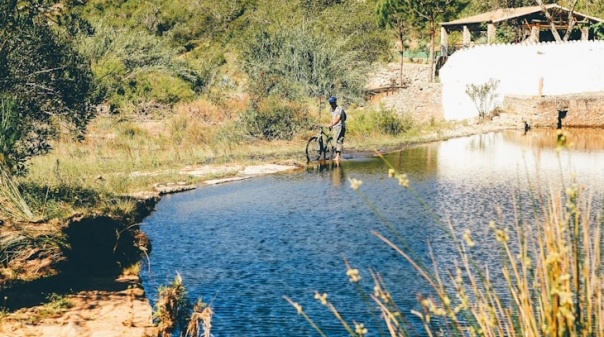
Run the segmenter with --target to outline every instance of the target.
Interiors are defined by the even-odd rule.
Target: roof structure
[[[527,6],[529,7],[511,8],[503,8],[492,11],[452,21],[440,23],[443,28],[454,28],[462,26],[468,26],[479,25],[485,23],[490,23],[495,24],[506,21],[520,18],[537,14],[542,14],[542,10],[540,6]],[[578,20],[585,20],[595,22],[604,22],[604,20],[599,18],[575,12],[573,13]],[[549,4],[544,6],[549,10],[556,9],[562,12],[569,12],[570,10],[556,4]]]

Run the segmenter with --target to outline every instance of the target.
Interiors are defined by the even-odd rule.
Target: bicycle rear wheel
[[[307,162],[319,160],[321,156],[321,149],[318,138],[315,136],[309,139],[306,146],[306,152]]]
[[[335,154],[335,145],[332,138],[331,137],[327,139],[325,146],[325,154],[324,152],[325,159],[326,159],[330,160],[334,158]]]

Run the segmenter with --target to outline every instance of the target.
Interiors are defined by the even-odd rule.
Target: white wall
[[[495,106],[500,106],[506,94],[538,96],[540,78],[543,78],[542,95],[557,95],[588,92],[604,91],[604,41],[573,41],[561,43],[544,43],[523,45],[519,44],[477,46],[455,52],[440,70],[440,80],[442,84],[442,98],[444,120],[462,120],[478,116],[478,110],[465,91],[469,84],[482,85],[492,78],[500,81],[496,93]]]

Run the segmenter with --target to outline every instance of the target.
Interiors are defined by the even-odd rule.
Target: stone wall
[[[433,119],[439,120],[443,118],[441,94],[441,85],[438,83],[430,83],[429,78],[429,65],[425,64],[403,63],[403,81],[402,88],[394,88],[375,95],[371,98],[372,102],[379,102],[385,109],[391,109],[400,114],[410,113],[417,121],[427,122]],[[392,86],[401,86],[399,76],[400,64],[391,63],[373,72],[367,89],[381,88]]]
[[[512,114],[516,114],[530,125],[540,127],[558,127],[558,118],[561,117],[560,122],[560,126],[573,127],[604,127],[604,92],[595,92],[578,94],[549,96],[532,96],[510,95],[505,96],[503,101],[502,110]]]

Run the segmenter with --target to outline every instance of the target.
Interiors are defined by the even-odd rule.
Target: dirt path
[[[91,288],[95,288],[103,290],[83,290],[72,294],[62,295],[58,298],[46,304],[21,309],[5,316],[0,322],[0,336],[13,337],[136,337],[158,336],[152,322],[152,309],[137,276],[120,277],[116,280],[95,280],[95,284],[91,284]]]

